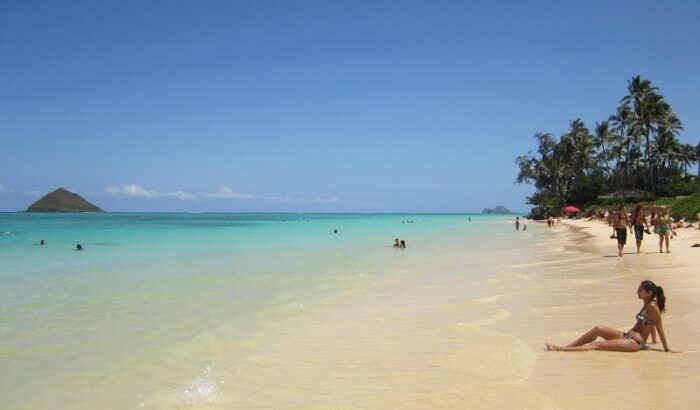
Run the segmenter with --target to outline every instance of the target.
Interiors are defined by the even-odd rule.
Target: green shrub
[[[589,217],[595,216],[596,215],[600,212],[601,208],[599,205],[594,204],[587,207],[584,212],[584,216]]]
[[[671,210],[671,214],[675,219],[684,218],[688,221],[693,221],[697,219],[697,216],[700,212],[700,193],[699,193],[686,198],[676,199],[670,204]]]

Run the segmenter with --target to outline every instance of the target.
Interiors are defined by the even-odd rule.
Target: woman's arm
[[[654,320],[656,329],[659,337],[661,341],[665,352],[672,352],[669,347],[666,339],[662,323],[662,319],[661,314],[658,308],[655,304],[650,304],[648,311],[649,316]]]

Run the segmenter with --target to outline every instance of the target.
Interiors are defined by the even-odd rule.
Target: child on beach
[[[625,352],[636,352],[644,348],[647,339],[653,330],[657,331],[663,345],[664,351],[677,353],[677,351],[671,351],[668,345],[662,325],[661,313],[665,310],[665,298],[663,288],[648,280],[641,282],[637,290],[637,297],[643,301],[643,305],[636,317],[636,322],[630,330],[624,332],[605,326],[596,326],[574,341],[565,346],[560,346],[545,342],[546,350],[555,351],[576,351],[599,350]],[[599,337],[606,340],[599,342],[594,341]]]

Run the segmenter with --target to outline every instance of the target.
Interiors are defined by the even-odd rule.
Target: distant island
[[[28,207],[27,212],[104,212],[103,210],[87,201],[79,195],[71,192],[63,188],[59,188],[56,190],[47,194],[37,201]]]
[[[496,213],[512,213],[512,211],[501,205],[500,205],[491,209],[485,208],[482,212],[483,214]]]

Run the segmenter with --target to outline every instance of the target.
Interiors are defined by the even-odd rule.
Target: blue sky
[[[700,54],[698,48],[700,7],[698,2],[618,1],[485,2],[367,1],[255,1],[43,2],[2,0],[0,10],[0,211],[23,210],[41,195],[62,185],[109,211],[302,211],[331,212],[476,211],[500,204],[515,210],[529,210],[524,200],[533,188],[513,185],[517,171],[513,159],[535,147],[534,132],[563,133],[572,119],[581,117],[589,128],[613,113],[631,76],[641,75],[657,85],[684,123],[683,142],[697,143],[700,132]]]

